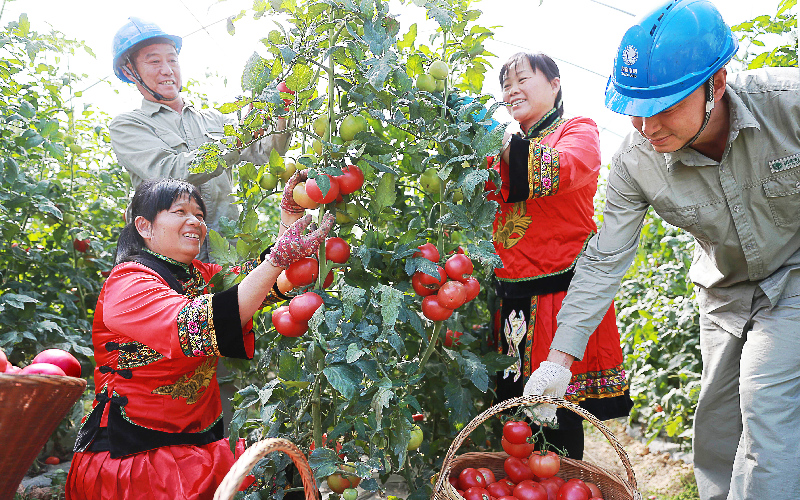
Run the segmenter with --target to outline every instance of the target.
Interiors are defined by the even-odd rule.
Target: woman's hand
[[[308,173],[306,169],[302,169],[295,172],[295,173],[286,184],[282,196],[280,204],[280,208],[288,213],[295,214],[300,214],[305,212],[305,209],[296,203],[293,198],[293,190],[299,182],[305,182],[308,177]]]
[[[311,215],[306,215],[291,225],[279,238],[271,250],[270,254],[266,256],[266,261],[276,267],[285,268],[297,260],[314,254],[320,245],[324,241],[333,225],[335,218],[333,214],[329,212],[323,216],[322,223],[318,229],[308,234],[302,234],[311,222]]]

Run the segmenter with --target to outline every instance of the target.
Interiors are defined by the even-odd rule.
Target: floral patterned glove
[[[292,224],[282,235],[271,249],[270,254],[266,256],[265,260],[276,267],[286,268],[294,262],[304,257],[310,256],[316,252],[319,246],[326,238],[331,229],[335,219],[334,215],[328,211],[323,217],[323,221],[319,228],[308,234],[302,234],[311,222],[312,218],[310,214],[303,217]]]
[[[286,184],[282,196],[280,204],[280,208],[288,213],[295,214],[304,213],[305,209],[296,203],[293,198],[293,190],[299,182],[304,182],[307,180],[308,176],[307,170],[297,170]]]
[[[538,395],[542,395],[560,398],[563,398],[567,389],[572,376],[571,370],[555,363],[548,361],[543,361],[537,370],[532,373],[523,390],[523,396]],[[547,421],[556,422],[556,407],[551,404],[543,404],[533,408],[532,411],[540,422],[545,422]]]

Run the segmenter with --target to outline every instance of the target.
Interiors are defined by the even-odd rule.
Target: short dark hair
[[[135,220],[140,215],[152,223],[160,212],[169,209],[176,200],[183,196],[189,196],[197,202],[204,216],[208,215],[205,204],[197,187],[183,180],[168,178],[147,179],[137,187],[128,211],[129,221],[120,234],[118,241],[115,258],[115,265],[129,260],[134,256],[139,255],[145,246],[145,242],[135,227]]]
[[[556,78],[560,78],[560,72],[558,67],[554,60],[544,53],[532,53],[520,52],[511,56],[501,68],[499,75],[499,82],[502,88],[504,82],[508,75],[509,70],[523,60],[527,59],[530,65],[533,70],[542,72],[549,82]],[[560,87],[555,102],[556,107],[563,106],[562,99],[562,91]]]

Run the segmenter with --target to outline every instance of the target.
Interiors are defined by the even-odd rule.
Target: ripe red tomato
[[[424,286],[433,290],[438,290],[447,280],[447,278],[444,270],[441,266],[437,266],[437,270],[439,277],[438,279],[435,277],[421,271],[417,271],[416,273],[420,273],[419,282]]]
[[[290,313],[295,322],[305,322],[309,321],[318,308],[322,306],[323,300],[319,295],[313,292],[309,291],[295,297],[289,302],[289,309]]]
[[[487,485],[497,482],[494,474],[490,469],[486,468],[477,468],[478,472],[479,472],[484,476]]]
[[[504,451],[512,457],[516,457],[521,459],[526,458],[530,455],[534,447],[533,443],[513,444],[509,442],[504,436],[501,440],[501,444]]]
[[[472,274],[474,267],[470,259],[463,254],[457,253],[447,259],[445,266],[445,271],[450,279],[463,282]]]
[[[73,355],[66,351],[59,349],[46,349],[38,354],[33,358],[32,363],[49,363],[57,366],[62,369],[67,376],[74,377],[81,377],[81,366],[78,360]]]
[[[470,487],[464,491],[463,497],[467,500],[490,500],[490,494],[485,488],[481,487]]]
[[[412,420],[416,422],[423,421],[425,420],[425,415],[421,413],[417,413],[417,414],[412,415]]]
[[[464,281],[464,284],[466,292],[466,298],[465,302],[469,302],[478,296],[480,292],[480,284],[478,280],[472,277],[470,277]]]
[[[566,481],[558,476],[553,476],[553,477],[542,479],[539,483],[548,491],[548,500],[557,500],[558,492],[560,488]]]
[[[9,365],[6,354],[5,353],[1,348],[0,350],[0,373],[5,372],[6,370]]]
[[[458,478],[453,476],[452,476],[448,478],[448,482],[456,489],[460,489],[459,488]]]
[[[45,464],[52,465],[57,465],[61,463],[61,462],[59,458],[54,456],[48,456],[44,461]]]
[[[515,486],[513,492],[513,496],[520,500],[548,500],[547,490],[538,483],[531,480],[524,480]]]
[[[334,274],[333,270],[330,270],[323,283],[323,288],[325,288],[329,287],[332,283],[334,278]]]
[[[358,190],[362,187],[365,178],[361,169],[354,165],[349,165],[342,169],[343,175],[337,177],[340,193],[345,195],[350,194]]]
[[[510,495],[506,496],[499,497],[495,500],[518,500],[517,498],[512,495]]]
[[[462,336],[462,332],[454,332],[449,329],[447,329],[445,337],[444,345],[447,347],[451,347],[455,344],[460,344],[459,338]]]
[[[323,194],[321,189],[317,183],[316,179],[309,178],[305,184],[305,191],[308,197],[316,203],[325,204],[333,202],[337,197],[339,193],[339,187],[336,178],[329,176],[327,176],[330,181],[330,185],[327,193]]]
[[[414,253],[411,257],[423,257],[433,262],[438,263],[440,259],[440,255],[438,250],[436,246],[431,243],[426,243],[418,247],[419,251]]]
[[[510,444],[523,444],[528,443],[527,439],[532,436],[532,431],[528,423],[524,421],[517,421],[509,420],[504,424],[503,431],[503,436]]]
[[[347,262],[351,253],[350,245],[343,239],[339,237],[334,237],[326,239],[325,248],[325,255],[327,259],[333,262],[342,264]]]
[[[287,93],[293,95],[295,94],[295,91],[290,90],[286,84],[285,81],[281,81],[277,86],[277,91]],[[292,99],[284,98],[283,101],[287,107],[288,106],[292,104],[293,100]]]
[[[276,331],[282,335],[289,337],[298,337],[304,334],[308,328],[307,322],[301,322],[294,319],[291,315],[288,304],[275,309],[272,314],[272,321]]]
[[[583,481],[579,479],[571,479],[560,487],[557,500],[588,500],[591,494],[589,489]]]
[[[463,305],[466,298],[466,293],[464,285],[457,281],[448,281],[443,284],[437,292],[439,305],[451,309],[455,309]]]
[[[538,451],[531,454],[529,460],[528,464],[532,472],[537,476],[541,478],[548,478],[556,475],[560,468],[560,459],[559,455],[551,451],[549,451],[543,455]]]
[[[513,491],[513,488],[504,482],[493,482],[488,485],[486,489],[492,495],[499,498],[499,497],[512,495]]]
[[[590,499],[593,498],[598,498],[602,499],[603,495],[601,491],[598,486],[594,483],[586,481],[585,484],[589,489],[590,491]]]
[[[468,489],[472,487],[478,487],[483,488],[487,485],[484,477],[477,469],[469,467],[462,470],[459,474],[459,488],[466,491]]]
[[[528,466],[518,457],[511,456],[504,461],[504,469],[509,479],[517,484],[525,480],[533,478],[533,475]]]
[[[66,376],[63,370],[59,367],[55,365],[48,363],[33,363],[21,369],[19,373],[21,375],[33,375],[37,374],[44,375],[49,375]]]
[[[77,251],[82,253],[86,253],[88,251],[90,243],[90,239],[77,240],[77,238],[73,240],[73,248]]]
[[[356,476],[347,476],[337,473],[328,476],[327,483],[331,490],[341,495],[347,488],[355,488],[360,482],[360,478]]]
[[[20,368],[9,363],[7,367],[5,372],[7,375],[18,374],[21,372],[21,368]]]
[[[439,303],[436,294],[424,297],[421,308],[424,315],[429,319],[433,321],[442,321],[448,319],[452,314],[452,310],[441,306]]]
[[[436,289],[427,287],[421,283],[421,277],[426,274],[418,270],[412,277],[411,284],[412,282],[412,287],[419,296],[425,297],[434,293],[435,293]]]
[[[314,258],[306,257],[293,262],[286,270],[286,278],[296,287],[308,285],[315,281],[319,272],[319,264]]]

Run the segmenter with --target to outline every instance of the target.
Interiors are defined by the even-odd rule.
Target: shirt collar
[[[760,126],[754,115],[746,106],[740,97],[734,91],[730,85],[726,85],[726,96],[728,100],[730,116],[730,128],[726,146],[727,148],[737,138],[740,130],[751,127],[760,130]],[[681,163],[688,166],[706,166],[717,165],[717,162],[711,159],[691,148],[687,148],[671,153],[664,153],[667,169],[671,170],[676,163]]]
[[[191,274],[192,266],[167,257],[144,247],[143,252],[150,256],[154,257],[166,264],[169,269],[178,279],[185,280],[189,278]]]
[[[173,109],[163,103],[159,103],[143,98],[142,101],[141,110],[151,116],[153,116],[163,109],[169,111],[174,111]],[[185,111],[190,108],[193,109],[192,105],[184,101],[184,105],[183,110]]]

